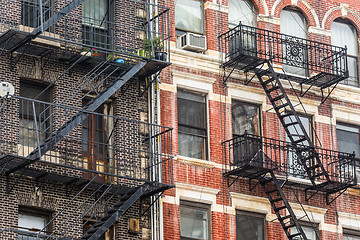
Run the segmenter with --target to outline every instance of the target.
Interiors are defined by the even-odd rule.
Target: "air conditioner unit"
[[[185,50],[189,50],[194,51],[201,52],[206,50],[206,37],[202,35],[191,33],[187,33],[179,37],[179,43],[178,47]]]

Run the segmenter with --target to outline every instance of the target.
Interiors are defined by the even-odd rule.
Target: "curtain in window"
[[[245,215],[237,214],[236,217],[236,239],[239,240],[249,240],[247,239],[256,240],[264,240],[264,218],[247,216]]]
[[[259,112],[259,108],[258,106],[245,103],[237,101],[233,101],[232,104],[232,120],[233,134],[236,135],[240,135],[245,133],[245,131],[250,134],[260,135]]]
[[[229,15],[228,13],[229,21],[229,28],[237,26],[240,22],[244,25],[255,27],[257,26],[257,17],[256,10],[252,2],[248,0],[229,0]]]
[[[195,32],[199,33],[203,33],[203,15],[202,2],[198,0],[176,0],[175,3],[175,22],[176,28],[181,30]]]
[[[357,87],[359,86],[358,79],[358,47],[357,34],[356,30],[352,25],[334,21],[331,26],[331,44],[336,46],[347,47],[348,61],[349,74],[349,78],[343,81],[344,84],[353,86]]]
[[[282,51],[283,63],[283,68],[285,72],[298,75],[307,76],[307,64],[307,56],[306,41],[301,40],[297,39],[300,38],[307,39],[307,25],[305,17],[299,12],[288,10],[285,9],[281,11],[280,17],[281,21],[280,28],[280,32],[289,36],[283,37]],[[298,38],[292,38],[296,36]],[[294,52],[299,54],[293,54]],[[295,49],[298,51],[293,51]]]
[[[104,29],[107,27],[108,15],[108,0],[85,0],[83,4],[82,13],[82,20],[83,24],[89,26]]]

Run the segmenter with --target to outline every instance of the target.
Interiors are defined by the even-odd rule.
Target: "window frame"
[[[302,228],[305,227],[313,229],[315,232],[316,238],[315,240],[320,240],[317,235],[316,232],[317,229],[318,232],[319,230],[319,224],[317,223],[312,223],[304,221],[299,221],[299,224]],[[314,226],[315,224],[316,230],[314,228],[313,224]],[[291,232],[291,227],[290,230]],[[298,239],[293,239],[296,240]],[[293,228],[295,228],[294,226]]]
[[[252,218],[261,219],[263,223],[263,240],[266,240],[267,238],[267,232],[266,227],[267,229],[266,218],[266,214],[259,213],[255,212],[251,212],[242,210],[236,209],[236,214],[235,216],[236,220],[238,215],[239,215]],[[235,225],[235,229],[237,225],[237,223],[236,222]],[[236,240],[237,238],[237,233],[236,235]]]
[[[258,134],[261,138],[262,134],[262,115],[261,104],[258,104],[245,101],[239,100],[235,98],[234,97],[231,101],[231,113],[232,121],[233,121],[233,115],[232,106],[234,101],[240,103],[247,105],[249,105],[257,108],[258,120],[258,130],[259,134]],[[232,136],[234,137],[242,135],[243,134],[234,134],[233,123],[233,122],[231,124],[232,132]]]
[[[343,228],[343,239],[345,234],[346,235],[349,237],[355,237],[360,239],[360,231],[358,231],[351,229]]]
[[[253,16],[255,17],[254,22],[255,20],[254,25],[249,25],[252,27],[257,27],[257,22],[258,12],[255,5],[252,0],[241,0],[242,2],[246,2],[245,5],[246,3],[251,11],[252,11],[252,7],[254,9]],[[230,29],[235,27],[239,25],[240,23],[241,22],[243,24],[241,21],[237,23],[234,23],[229,21],[229,17],[230,13],[228,12],[228,25]],[[228,0],[228,8],[230,4],[230,1],[237,1],[235,0]],[[251,4],[252,6],[248,5]],[[230,9],[229,7],[229,11],[230,11]]]
[[[46,220],[46,225],[49,224],[51,218],[53,214],[51,211],[49,211],[33,207],[23,206],[19,206],[18,209],[18,217],[20,214],[29,215],[27,216],[44,217]],[[46,234],[52,231],[52,224],[46,227],[46,229],[41,233],[45,233]],[[21,230],[32,232],[34,232],[25,228],[18,226],[20,229]]]
[[[205,12],[204,1],[206,0],[191,0],[194,1],[200,2],[201,7],[202,19],[202,32],[199,32],[191,30],[179,28],[176,25],[176,1],[182,1],[180,0],[175,0],[174,9],[174,14],[175,28],[176,36],[180,36],[184,34],[190,32],[188,33],[193,33],[201,35],[206,35],[206,26],[205,22],[206,22],[205,16]],[[179,32],[184,32],[181,34],[176,34]]]
[[[205,128],[194,127],[190,125],[184,124],[180,124],[179,121],[179,111],[178,107],[177,108],[177,124],[178,136],[180,132],[180,134],[184,134],[192,136],[199,137],[203,138],[205,142],[203,151],[205,151],[201,154],[204,156],[201,160],[206,160],[204,161],[210,160],[209,157],[210,148],[209,143],[209,121],[208,114],[209,116],[208,109],[208,96],[206,93],[196,92],[185,89],[178,89],[177,92],[177,106],[178,106],[179,96],[178,93],[181,92],[198,96],[203,97],[204,101],[204,105],[205,111],[204,109]],[[190,128],[203,131],[207,135],[196,134],[184,132],[180,131],[180,126],[187,127],[185,128]],[[187,157],[189,156],[179,154],[179,137],[178,140],[178,154],[181,156]],[[183,98],[179,98],[182,99],[190,101],[197,102],[197,101],[187,99]],[[194,158],[194,157],[188,157],[190,158]],[[201,158],[195,158],[195,159],[199,159]]]
[[[337,18],[332,22],[335,22],[345,24],[350,26],[354,28],[356,33],[356,38],[355,40],[358,52],[357,55],[355,55],[349,54],[347,51],[347,57],[353,58],[357,60],[356,61],[357,67],[356,66],[357,72],[357,78],[356,80],[357,86],[354,86],[350,84],[345,79],[346,83],[340,83],[347,86],[349,86],[359,88],[360,88],[360,51],[359,42],[358,40],[360,36],[356,28],[352,22],[349,21],[351,20],[341,18]],[[332,32],[331,29],[330,27],[330,32]]]
[[[181,224],[181,215],[180,210],[182,206],[186,206],[185,207],[194,209],[199,210],[203,210],[207,215],[207,228],[208,240],[211,240],[212,238],[212,222],[211,205],[209,204],[197,202],[194,202],[186,200],[180,200],[179,210],[180,222],[180,226]],[[180,240],[196,240],[196,238],[192,238],[186,237],[181,236],[181,226],[180,228]]]

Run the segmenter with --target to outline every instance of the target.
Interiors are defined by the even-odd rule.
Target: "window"
[[[115,238],[115,232],[114,226],[111,226],[103,235],[98,238],[98,240],[114,240]],[[84,234],[97,222],[89,220],[88,220],[84,220],[83,229],[83,234]]]
[[[110,24],[112,17],[112,8],[110,0],[85,0],[83,4],[82,11],[83,35],[83,43],[92,47],[97,47],[107,49],[111,49],[112,47],[110,30],[111,24]]]
[[[254,5],[251,1],[247,0],[229,0],[229,11],[228,15],[229,21],[229,27],[231,28],[237,26],[240,22],[244,25],[255,27],[257,27],[257,17],[256,10]]]
[[[307,68],[307,49],[306,42],[298,39],[294,41],[293,37],[307,39],[307,23],[305,18],[301,12],[292,9],[286,8],[281,11],[280,17],[281,21],[280,30],[281,34],[285,34],[289,36],[283,36],[282,47],[283,68],[286,73],[294,74],[299,75],[306,76],[308,75]],[[293,51],[296,49],[297,51]]]
[[[303,222],[300,223],[300,224],[308,240],[319,240],[319,238],[317,236],[317,230],[318,232],[317,226],[312,226],[311,223]],[[290,233],[293,234],[299,233],[298,232],[296,228],[297,227],[294,227],[290,229]],[[299,240],[303,239],[299,236],[295,237],[294,236],[293,240]]]
[[[360,232],[358,231],[351,230],[347,229],[343,229],[343,240],[360,240]]]
[[[206,160],[207,156],[207,130],[206,97],[202,95],[192,93],[179,90],[177,93],[178,124],[178,141],[179,155],[194,158]]]
[[[202,204],[193,204],[188,202],[184,203],[182,202],[180,205],[180,228],[181,240],[206,240],[210,239],[210,209],[208,205]]]
[[[192,32],[202,34],[204,33],[204,21],[203,0],[175,0],[175,23],[177,35],[182,35],[186,32]]]
[[[232,104],[232,121],[233,135],[241,135],[245,133],[245,131],[250,134],[259,135],[260,135],[260,110],[259,106],[252,104],[241,102],[233,99]]]
[[[33,232],[31,233],[39,232],[44,229],[43,234],[45,234],[51,230],[49,225],[48,227],[47,224],[48,224],[51,214],[48,212],[32,208],[19,208],[18,223],[19,230]],[[36,237],[31,237],[31,235],[28,235],[24,233],[19,233],[18,235],[18,239],[34,240],[39,239]]]
[[[307,176],[306,172],[295,151],[291,148],[292,151],[288,151],[288,170],[290,175],[297,177],[305,178]],[[312,126],[312,122],[311,118],[305,116],[299,115],[298,115],[301,122],[303,124],[307,134],[308,134],[311,139],[312,137],[312,130],[311,132]],[[301,135],[302,132],[298,124],[287,127],[288,128],[291,135]],[[292,117],[288,117],[284,118],[285,124],[288,124],[296,121],[294,116],[290,116]],[[300,139],[300,136],[292,136],[295,141]],[[288,135],[286,135],[286,142],[290,142]],[[307,142],[303,142],[301,143],[305,143]]]
[[[351,153],[355,152],[356,156],[358,157],[360,153],[360,127],[341,123],[337,123],[336,125],[337,143],[338,151],[347,153]],[[342,169],[346,172],[350,171],[349,173],[351,173],[351,169]],[[357,176],[360,177],[359,170],[357,167]]]
[[[41,13],[40,9],[39,0],[22,0],[21,3],[22,3],[21,8],[21,23],[22,25],[30,27],[35,28],[39,27],[41,24],[41,19],[38,17],[41,16],[40,11]],[[43,10],[42,8],[43,16],[43,22],[47,21],[50,18],[51,14],[50,8],[51,4],[52,1],[43,1]]]
[[[111,114],[112,110],[110,104],[102,104],[95,112],[99,114],[90,114],[82,123],[82,139],[83,143],[82,145],[83,157],[85,165],[84,167],[87,169],[100,172],[111,172],[109,168],[110,167],[109,160],[113,158],[113,151],[112,147],[113,143],[112,135],[113,137],[111,125],[112,127],[114,123],[112,116],[106,116]],[[85,177],[91,178],[91,174],[84,173]],[[106,176],[102,176],[104,182],[105,180]],[[87,103],[85,100],[84,105]]]
[[[50,124],[50,110],[49,106],[44,103],[34,103],[35,113],[31,100],[24,99],[20,101],[19,117],[20,119],[20,124],[19,143],[24,146],[32,147],[32,148],[36,147],[38,143],[37,138],[36,127],[39,131],[39,140],[41,144],[44,141],[47,135],[51,130],[47,129]],[[46,91],[46,86],[34,83],[29,81],[21,80],[20,85],[20,96],[25,98],[32,99],[36,98],[36,100],[44,102],[50,102],[51,96],[51,92],[48,88]],[[36,119],[37,126],[35,126],[35,121]]]
[[[349,76],[350,77],[341,83],[352,86],[359,87],[358,72],[359,72],[358,67],[359,52],[358,47],[358,39],[357,32],[354,26],[343,20],[337,20],[332,23],[331,28],[331,43],[336,46],[347,47]]]
[[[236,216],[236,239],[239,240],[249,240],[247,239],[256,240],[264,240],[265,238],[265,216],[261,214],[246,212],[241,211],[237,211]]]

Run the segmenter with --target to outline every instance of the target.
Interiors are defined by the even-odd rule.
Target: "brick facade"
[[[162,123],[174,128],[173,149],[177,153],[178,145],[176,133],[178,129],[177,112],[177,88],[207,95],[208,121],[208,141],[209,157],[206,161],[177,155],[174,165],[174,181],[177,186],[176,190],[167,191],[164,198],[164,239],[180,239],[180,201],[201,202],[208,204],[211,211],[211,239],[236,239],[235,224],[236,210],[264,213],[266,221],[266,239],[276,240],[287,239],[260,185],[250,192],[248,179],[237,179],[230,188],[227,181],[222,175],[228,166],[223,165],[224,154],[221,142],[232,138],[231,111],[231,101],[234,99],[259,105],[261,110],[261,131],[263,136],[277,139],[285,140],[285,132],[262,88],[256,79],[246,86],[244,84],[246,77],[243,72],[235,71],[228,80],[226,85],[222,84],[223,72],[220,66],[220,56],[217,36],[227,30],[228,1],[214,1],[206,0],[204,5],[207,46],[207,53],[194,53],[176,48],[175,39],[172,37],[172,65],[161,74],[161,111]],[[280,11],[289,6],[296,8],[305,16],[308,26],[308,39],[331,44],[330,29],[331,23],[338,18],[347,19],[355,26],[360,37],[360,4],[355,1],[284,0],[286,1],[252,0],[258,13],[258,27],[276,31],[280,31]],[[323,148],[337,150],[336,131],[336,122],[340,122],[360,126],[359,115],[357,110],[360,106],[360,89],[339,84],[329,99],[322,105],[319,89],[313,89],[301,99],[308,113],[312,118],[317,135]],[[319,193],[307,202],[302,189],[294,187],[294,192],[289,188],[284,190],[290,203],[295,206],[297,201],[294,196],[298,196],[301,202],[318,227],[321,239],[343,239],[344,228],[360,232],[360,213],[358,207],[360,200],[360,193],[358,189],[350,189],[330,205],[326,205],[325,194]],[[174,1],[168,1],[167,6],[171,8],[171,14],[174,14]],[[171,32],[175,34],[175,24],[172,20]],[[289,97],[295,98],[294,92],[288,90]]]

